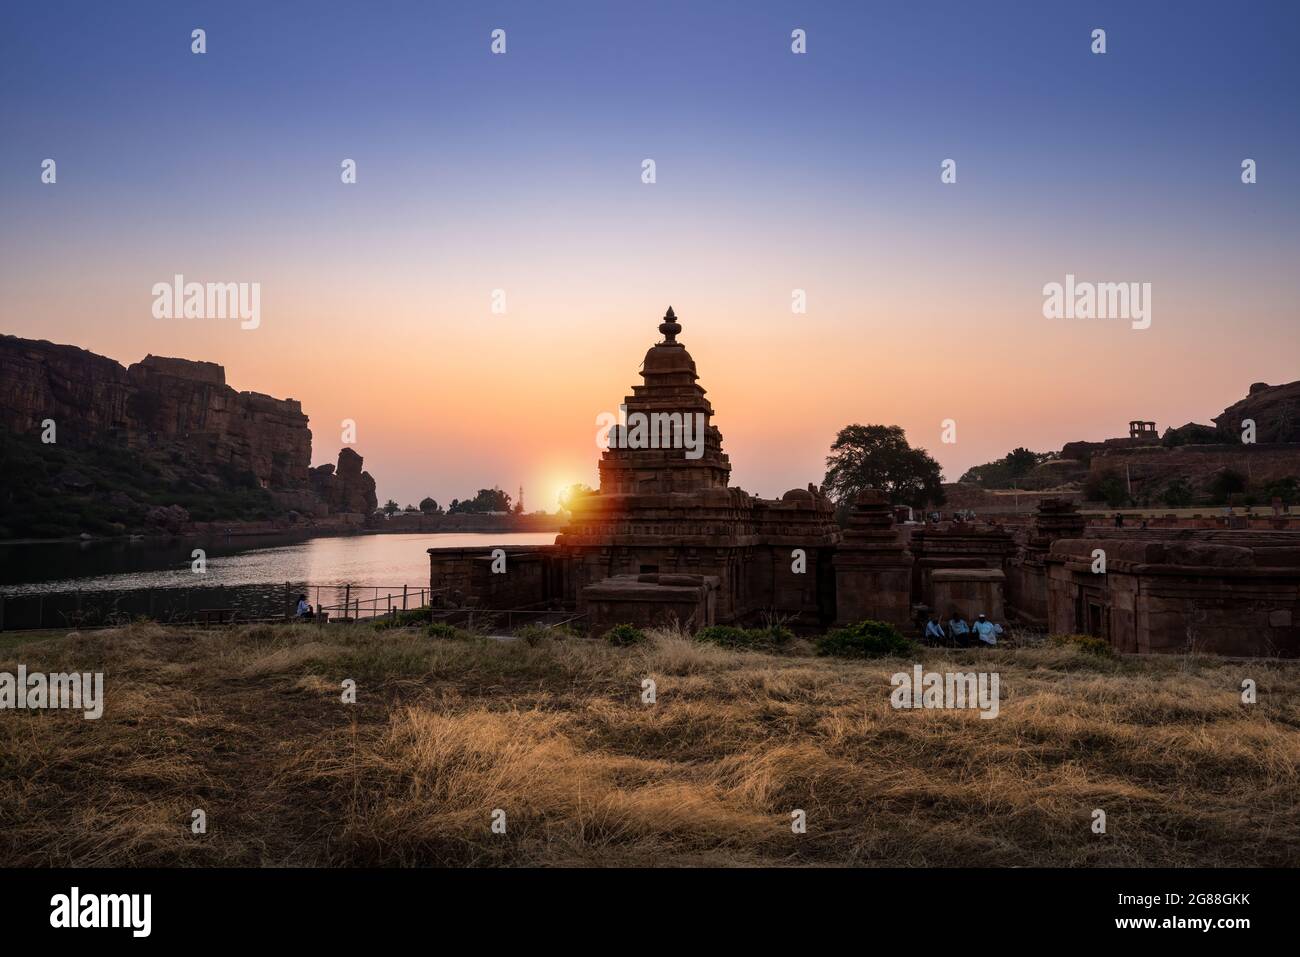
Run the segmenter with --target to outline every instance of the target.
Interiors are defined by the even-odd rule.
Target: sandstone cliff
[[[1288,384],[1273,386],[1263,383],[1251,384],[1247,397],[1230,406],[1213,420],[1223,441],[1240,443],[1242,434],[1242,421],[1252,419],[1256,426],[1256,442],[1261,443],[1300,443],[1300,380]]]
[[[83,533],[111,535],[132,531],[187,531],[206,523],[258,524],[275,528],[332,522],[331,512],[353,525],[368,522],[376,507],[375,481],[362,470],[362,458],[348,448],[340,456],[337,476],[333,465],[311,470],[311,432],[299,402],[231,388],[220,365],[151,355],[129,367],[76,347],[0,335],[0,521],[0,538],[25,537],[54,538]],[[55,423],[55,442],[42,442],[46,419]]]
[[[227,385],[222,367],[212,363],[150,356],[126,369],[114,361],[76,347],[0,335],[0,426],[18,434],[39,434],[44,419],[55,421],[58,442],[77,446],[111,444],[144,451],[176,444],[199,466],[223,466],[237,473],[249,473],[260,487],[272,489],[307,489],[311,452],[311,433],[299,403],[250,392],[239,392]]]

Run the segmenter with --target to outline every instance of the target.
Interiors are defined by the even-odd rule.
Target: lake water
[[[429,584],[428,547],[480,547],[486,556],[494,546],[553,544],[556,532],[537,533],[423,533],[354,535],[307,539],[286,537],[208,541],[127,541],[0,545],[0,629],[83,627],[120,624],[139,617],[162,621],[190,621],[217,613],[236,614],[244,619],[277,617],[290,612],[299,593],[337,617],[342,614],[365,617],[421,603]],[[206,553],[206,572],[193,572],[191,552],[200,546]]]
[[[389,587],[428,587],[429,561],[426,550],[432,547],[482,547],[485,552],[496,546],[554,543],[556,532],[537,533],[424,533],[353,535],[306,539],[284,537],[211,541],[128,542],[124,541],[0,545],[0,588],[8,596],[78,590],[91,591],[257,585],[289,582],[336,586],[350,583]],[[192,570],[192,549],[200,547],[206,551],[206,575],[196,575]]]

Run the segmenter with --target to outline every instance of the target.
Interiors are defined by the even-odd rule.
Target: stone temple
[[[749,624],[774,616],[805,632],[866,619],[884,620],[910,632],[931,608],[946,617],[954,610],[1074,633],[1100,634],[1124,651],[1213,651],[1244,654],[1300,655],[1300,532],[1222,534],[1189,530],[1090,530],[1072,503],[1046,498],[1032,523],[1021,527],[974,523],[896,524],[894,510],[880,492],[866,490],[853,502],[845,529],[836,524],[834,504],[813,484],[769,501],[730,485],[730,464],[694,361],[678,338],[683,328],[670,307],[658,329],[663,337],[644,354],[639,383],[624,400],[628,425],[615,426],[599,462],[599,491],[570,502],[570,521],[551,546],[507,546],[505,568],[484,548],[430,548],[431,587],[454,605],[485,609],[566,609],[585,616],[593,635],[621,622],[643,626],[675,622],[692,629],[712,624]],[[662,441],[634,441],[636,414],[650,420],[703,423],[702,436],[677,429]],[[1091,573],[1095,547],[1113,553],[1107,574]]]

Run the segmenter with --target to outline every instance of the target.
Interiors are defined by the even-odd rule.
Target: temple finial
[[[669,306],[665,315],[664,320],[659,326],[659,330],[665,337],[663,344],[676,344],[676,335],[681,332],[681,326],[677,321],[675,314],[671,306]]]

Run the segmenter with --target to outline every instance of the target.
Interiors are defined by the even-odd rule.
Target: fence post
[[[405,612],[407,609],[407,585],[404,584],[403,589],[402,606],[402,610]]]
[[[387,597],[387,609],[389,614],[393,611],[392,600],[392,594],[390,593]]]
[[[285,582],[285,617],[292,617],[294,613],[293,603],[291,597],[291,586],[289,582]]]
[[[0,631],[4,631],[4,605],[5,597],[0,593]]]
[[[351,612],[350,583],[345,585],[345,596],[342,610],[344,614],[340,617],[348,617]]]

